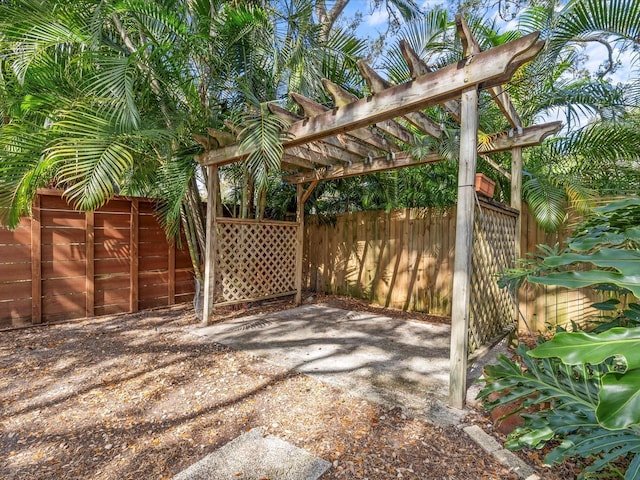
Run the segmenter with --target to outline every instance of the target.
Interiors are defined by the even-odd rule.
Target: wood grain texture
[[[474,56],[472,61],[463,61],[415,78],[413,81],[392,87],[371,97],[356,100],[343,106],[294,123],[288,130],[289,139],[284,143],[288,146],[295,146],[376,124],[450,100],[455,100],[468,88],[475,85],[481,88],[485,88],[506,83],[522,64],[535,57],[542,47],[544,42],[538,42],[539,33],[533,33]],[[197,160],[203,165],[222,165],[238,161],[246,157],[250,152],[240,150],[239,146],[233,145],[219,149],[210,150],[198,156]]]
[[[174,293],[174,301],[188,301],[194,290],[192,269],[188,252],[176,249],[172,251],[154,215],[155,201],[145,199],[117,198],[94,212],[77,212],[72,209],[58,191],[40,190],[33,207],[34,220],[25,217],[15,231],[0,229],[0,325],[8,326],[75,318],[126,311],[130,305],[132,262],[135,269],[149,269],[149,276],[137,275],[148,285],[161,289],[163,300],[154,306],[166,305],[170,297],[171,289],[180,289],[179,295]],[[137,229],[149,241],[145,243],[138,241],[138,252],[135,259],[131,261],[135,246],[136,235],[131,233],[131,224],[136,225],[141,217],[144,228]],[[172,263],[176,280],[175,286],[170,285],[169,276]],[[105,299],[116,306],[104,305]],[[32,298],[41,299],[32,303]]]

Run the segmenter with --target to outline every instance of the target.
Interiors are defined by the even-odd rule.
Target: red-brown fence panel
[[[186,248],[179,250],[166,237],[154,215],[154,200],[118,197],[93,212],[80,212],[73,209],[58,191],[43,190],[39,192],[33,207],[33,217],[23,219],[15,231],[0,229],[0,328],[28,324],[120,313],[190,301],[193,297],[195,288],[190,257]]]

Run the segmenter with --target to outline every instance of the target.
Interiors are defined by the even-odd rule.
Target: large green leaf
[[[552,285],[575,289],[604,284],[612,284],[630,290],[635,297],[640,297],[640,271],[634,275],[625,275],[608,271],[592,270],[583,272],[575,271],[551,273],[545,276],[533,276],[528,279],[530,282],[547,285]]]
[[[612,429],[623,429],[635,424],[640,424],[640,368],[623,373],[612,373],[605,375],[602,379],[602,389],[600,393],[600,400],[596,409],[596,415],[599,421],[605,428]],[[636,350],[640,350],[640,343],[636,346]]]
[[[640,251],[616,249],[610,248],[603,248],[593,253],[586,254],[567,253],[559,256],[549,257],[544,260],[545,265],[553,267],[568,265],[579,262],[586,262],[591,263],[599,267],[616,268],[620,273],[631,275],[640,271]]]
[[[579,364],[583,363],[598,364],[611,357],[616,356],[624,357],[629,370],[640,368],[640,327],[630,328],[616,327],[604,332],[596,334],[584,332],[562,332],[555,335],[551,340],[540,345],[527,353],[532,357],[539,358],[559,357],[565,364]]]

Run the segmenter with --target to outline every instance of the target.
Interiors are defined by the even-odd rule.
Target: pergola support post
[[[205,263],[204,282],[204,291],[202,325],[210,325],[211,317],[213,313],[216,285],[216,236],[217,198],[216,193],[218,189],[218,166],[208,166],[207,190],[208,194],[206,225]]]
[[[303,259],[304,235],[304,190],[302,184],[296,184],[297,200],[297,205],[296,218],[298,225],[296,244],[296,255],[295,286],[296,290],[295,301],[296,306],[302,303],[301,297],[302,293],[302,281]]]
[[[516,222],[515,241],[515,252],[516,258],[520,258],[522,256],[521,247],[522,223],[522,172],[523,164],[522,147],[515,147],[512,149],[511,160],[511,190],[510,194],[511,198],[510,206],[519,212]]]
[[[305,203],[319,182],[319,180],[314,180],[305,191],[301,182],[296,185],[297,199],[296,206],[297,204],[296,220],[298,224],[298,229],[296,245],[296,258],[295,285],[296,289],[295,304],[299,306],[302,302],[301,296],[302,292],[303,260],[304,250],[304,207]]]
[[[513,147],[511,154],[511,188],[510,195],[511,201],[510,203],[511,207],[518,211],[518,215],[516,219],[514,245],[514,253],[516,259],[522,257],[521,241],[522,235],[522,172],[523,164],[522,147]],[[515,292],[513,297],[514,301],[514,322],[518,323],[519,317],[519,293]]]
[[[475,192],[474,185],[477,157],[478,111],[478,90],[475,86],[464,91],[461,96],[461,124],[457,206],[453,290],[455,296],[452,305],[450,361],[450,381],[449,406],[461,409],[465,406],[468,355],[468,336],[471,289],[472,258]]]

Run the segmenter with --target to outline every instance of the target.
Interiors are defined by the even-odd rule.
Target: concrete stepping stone
[[[308,452],[272,435],[264,435],[265,427],[259,427],[246,432],[205,457],[174,477],[174,480],[227,480],[231,479],[248,480],[317,480],[330,468],[331,464],[325,460],[317,458]]]

